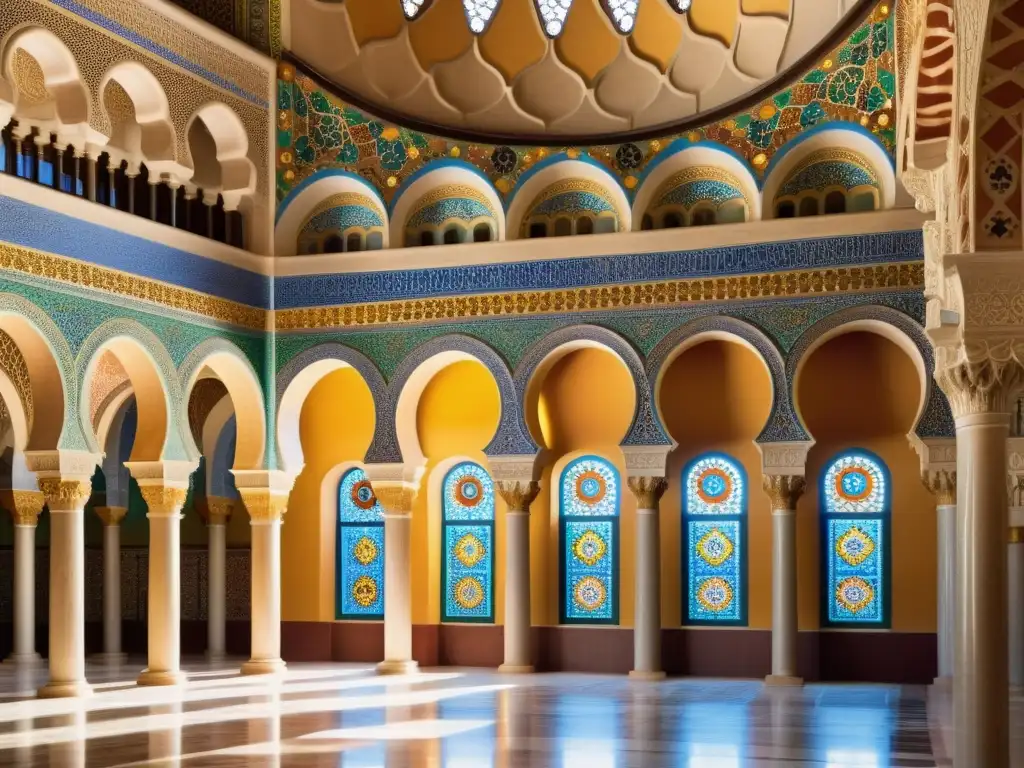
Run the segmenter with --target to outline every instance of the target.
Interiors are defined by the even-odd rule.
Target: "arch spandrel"
[[[515,370],[514,379],[518,400],[521,405],[519,411],[520,429],[525,436],[530,434],[525,418],[524,407],[528,388],[542,363],[561,348],[566,348],[567,352],[586,346],[602,347],[613,353],[625,365],[633,380],[636,394],[636,404],[633,419],[621,445],[632,446],[672,445],[671,441],[653,406],[643,362],[637,350],[623,338],[609,329],[593,325],[576,325],[556,330],[536,342],[526,351]]]
[[[764,332],[744,321],[726,316],[712,316],[699,318],[684,325],[671,332],[658,343],[647,357],[646,370],[651,400],[657,408],[657,389],[661,378],[674,358],[674,352],[698,337],[732,339],[753,348],[770,374],[773,389],[772,406],[767,422],[757,438],[758,443],[801,441],[810,439],[794,412],[790,393],[785,362],[779,349]]]
[[[444,353],[457,355],[463,359],[474,359],[485,367],[491,374],[498,388],[501,404],[501,415],[496,433],[484,451],[486,455],[531,455],[537,453],[538,448],[530,436],[522,415],[522,402],[510,369],[502,357],[487,344],[471,336],[460,334],[455,334],[432,339],[410,352],[397,368],[389,384],[389,394],[392,407],[389,426],[393,433],[397,457],[389,460],[401,462],[404,458],[399,444],[396,416],[400,398],[409,380],[420,366],[436,356]]]

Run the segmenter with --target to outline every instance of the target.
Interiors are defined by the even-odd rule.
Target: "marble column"
[[[956,472],[944,470],[930,471],[922,471],[922,482],[936,499],[937,529],[937,619],[938,675],[935,680],[936,685],[951,687],[954,671],[954,650],[956,587],[955,574],[957,517],[956,496]]]
[[[123,663],[126,659],[126,654],[122,652],[121,570],[120,524],[127,513],[126,507],[107,506],[94,508],[96,513],[103,523],[103,598],[102,603],[104,636],[103,653],[99,655],[99,660],[111,663]]]
[[[636,553],[634,643],[634,664],[629,676],[634,679],[657,680],[665,677],[661,661],[661,616],[659,508],[660,500],[669,485],[665,477],[629,476],[627,482],[637,501]]]
[[[1009,697],[1008,670],[1007,566],[1008,497],[1006,484],[1007,440],[1010,417],[1007,398],[1020,382],[1021,369],[1016,361],[985,358],[963,363],[963,359],[945,368],[941,364],[948,351],[941,349],[935,377],[949,400],[956,426],[957,470],[956,592],[953,765],[957,768],[1006,768],[1009,764]]]
[[[207,603],[208,645],[206,654],[209,659],[216,661],[224,658],[226,651],[226,528],[233,510],[233,500],[222,497],[207,497],[204,509],[208,533],[208,560]]]
[[[385,551],[384,660],[376,667],[379,674],[405,674],[415,672],[419,666],[412,656],[411,586],[410,582],[411,530],[411,511],[416,492],[416,485],[399,480],[375,480],[372,465],[366,469],[375,494],[385,512]]]
[[[771,500],[773,527],[772,550],[772,672],[765,678],[768,685],[802,685],[803,681],[797,674],[797,643],[798,639],[797,584],[796,506],[805,489],[805,478],[798,475],[763,475],[763,488]]]
[[[539,483],[530,480],[500,481],[496,481],[496,490],[506,504],[505,610],[503,633],[504,639],[504,660],[498,671],[508,673],[528,673],[533,671],[532,654],[531,586],[530,569],[530,506],[540,492]]]
[[[84,544],[84,507],[91,494],[91,481],[88,476],[56,476],[39,477],[39,487],[43,494],[50,514],[49,671],[49,681],[37,693],[43,698],[78,697],[92,694],[85,677]]]
[[[1009,680],[1011,687],[1017,690],[1024,688],[1024,527],[1011,527],[1009,532],[1008,573],[1009,671]]]
[[[9,493],[14,529],[14,556],[13,612],[14,634],[13,650],[5,662],[19,664],[34,664],[41,661],[35,647],[35,554],[38,519],[45,503],[44,495],[40,491],[14,490]]]
[[[147,668],[138,677],[138,685],[161,686],[184,684],[186,678],[180,667],[180,529],[183,505],[187,494],[187,480],[183,483],[171,483],[164,479],[142,479],[136,472],[136,465],[128,464],[129,468],[135,476],[148,509],[149,541]]]
[[[251,572],[252,576],[251,611],[251,658],[241,666],[242,675],[275,674],[285,671],[285,663],[281,657],[281,528],[288,501],[287,493],[277,493],[271,488],[238,488],[242,500],[250,517],[251,529]]]

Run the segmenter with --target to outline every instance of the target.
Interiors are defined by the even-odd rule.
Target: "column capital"
[[[188,488],[173,485],[153,484],[140,485],[140,491],[148,509],[147,517],[172,517],[181,515],[181,509],[186,499]]]
[[[1024,527],[1017,526],[1009,528],[1009,533],[1008,542],[1011,544],[1019,544],[1024,543]]]
[[[661,499],[668,487],[668,480],[662,476],[630,475],[627,479],[627,485],[636,498],[638,510],[657,510]]]
[[[500,480],[495,482],[495,487],[498,493],[505,502],[509,513],[516,513],[529,514],[530,506],[539,494],[540,486],[537,481]]]
[[[757,446],[762,456],[762,473],[766,476],[803,476],[805,471],[807,455],[813,445],[813,441],[790,441],[788,442],[758,442]]]
[[[935,380],[947,398],[955,419],[980,414],[1008,414],[1011,408],[1008,397],[1019,385],[1024,377],[1024,368],[1013,354],[996,357],[985,343],[976,349],[960,351],[938,346],[936,354]]]
[[[234,509],[234,500],[225,497],[213,496],[206,496],[204,504],[198,505],[201,517],[207,525],[226,525],[232,516]]]
[[[93,509],[105,526],[118,526],[127,514],[127,508],[115,506],[98,506]]]
[[[248,487],[238,489],[243,503],[249,515],[251,524],[255,525],[282,522],[287,509],[288,495],[282,494],[271,488],[262,488]]]
[[[921,477],[923,485],[935,497],[937,506],[952,506],[957,504],[956,497],[957,493],[956,482],[957,475],[955,470],[940,469],[931,471],[924,469]]]
[[[45,498],[43,492],[28,490],[12,490],[3,492],[4,499],[10,509],[13,522],[15,526],[37,526],[38,518],[45,504]]]
[[[58,512],[71,512],[83,509],[91,494],[91,481],[77,477],[67,479],[58,476],[40,478],[38,482],[40,490],[45,498],[46,504],[51,513]]]
[[[770,499],[773,512],[777,510],[789,511],[795,510],[798,501],[805,491],[806,487],[806,482],[803,475],[788,475],[776,474],[774,475],[764,475],[762,479],[762,488]]]

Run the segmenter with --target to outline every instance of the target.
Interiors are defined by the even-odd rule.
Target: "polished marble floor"
[[[571,675],[502,676],[488,671],[440,669],[405,677],[377,678],[369,666],[293,664],[281,680],[238,677],[236,667],[192,664],[189,684],[182,690],[137,688],[133,682],[138,666],[88,668],[96,694],[87,700],[36,700],[31,693],[45,677],[45,668],[29,670],[0,666],[0,765],[64,768],[91,766],[332,766],[338,768],[668,768],[737,768],[741,766],[914,767],[945,765],[947,696],[924,687],[813,685],[800,689],[768,689],[758,682],[675,679],[659,683],[632,682],[622,677]],[[1024,725],[1024,700],[1015,701],[1015,721]]]

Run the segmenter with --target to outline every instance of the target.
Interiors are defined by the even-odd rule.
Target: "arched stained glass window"
[[[878,457],[863,449],[853,449],[838,456],[826,466],[821,476],[820,499],[823,531],[822,618],[823,626],[889,626],[889,581],[890,559],[889,528],[891,485],[888,470]]]
[[[684,594],[683,624],[745,625],[747,621],[747,485],[745,473],[741,465],[730,457],[720,454],[706,454],[692,461],[683,471],[683,578],[687,588]]]
[[[382,619],[384,612],[384,524],[383,511],[364,472],[356,468],[345,473],[339,484],[337,538],[336,612],[339,619]]]
[[[599,624],[617,624],[619,619],[619,551],[620,480],[618,472],[612,464],[596,456],[586,456],[573,461],[563,470],[560,481],[560,520],[561,566],[560,621],[564,623]]]
[[[442,620],[448,622],[494,622],[493,578],[494,564],[494,490],[492,478],[480,465],[464,461],[451,469],[445,477],[443,485],[443,533],[444,559],[442,583]]]

